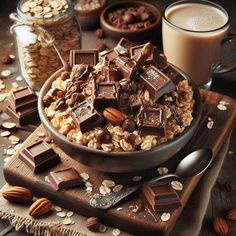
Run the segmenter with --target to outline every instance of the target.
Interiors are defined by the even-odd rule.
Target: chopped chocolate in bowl
[[[193,89],[186,78],[171,65],[167,65],[161,64],[162,68],[158,67],[158,58],[163,58],[163,56],[159,55],[151,43],[147,43],[142,45],[135,45],[123,38],[115,48],[106,54],[101,55],[98,59],[98,54],[97,50],[77,50],[71,52],[71,64],[72,68],[70,75],[66,72],[62,72],[60,76],[52,83],[51,87],[44,97],[44,111],[52,126],[71,141],[87,147],[91,149],[96,149],[114,153],[139,151],[140,150],[148,151],[160,145],[175,139],[181,133],[190,125],[194,117],[194,106],[195,102]],[[116,56],[109,57],[111,51]]]

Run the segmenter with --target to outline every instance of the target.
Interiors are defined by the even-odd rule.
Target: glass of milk
[[[211,80],[211,74],[214,72],[220,73],[228,71],[236,67],[236,63],[229,65],[220,65],[221,50],[226,41],[232,40],[232,37],[226,38],[230,23],[230,19],[228,14],[225,9],[215,3],[203,0],[199,1],[195,0],[185,0],[176,2],[166,7],[163,14],[162,32],[163,36],[163,48],[168,61],[183,70],[200,87],[210,88]]]

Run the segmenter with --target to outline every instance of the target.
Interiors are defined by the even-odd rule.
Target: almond
[[[46,214],[51,210],[52,206],[52,205],[51,201],[45,198],[40,198],[31,205],[28,211],[29,215],[33,217],[34,218],[36,218],[42,216]]]
[[[122,123],[125,119],[125,115],[123,113],[116,109],[111,107],[107,107],[103,112],[103,115],[107,121],[112,122],[110,123],[115,124],[117,125]]]
[[[18,186],[13,186],[3,191],[2,196],[9,201],[17,203],[26,203],[31,201],[33,197],[33,195],[31,191],[26,188]]]
[[[236,208],[231,210],[227,213],[227,218],[230,220],[236,221]]]
[[[224,219],[220,217],[216,217],[213,222],[213,226],[214,230],[218,235],[223,236],[227,235],[229,229],[227,223]]]

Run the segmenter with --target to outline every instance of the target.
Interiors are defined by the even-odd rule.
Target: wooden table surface
[[[231,208],[236,207],[236,192],[227,193],[224,189],[224,185],[227,180],[230,180],[236,184],[236,174],[235,170],[236,164],[236,127],[232,134],[229,151],[217,181],[213,189],[211,198],[202,228],[200,236],[211,236],[215,235],[212,230],[211,221],[213,217],[226,211]],[[16,9],[17,0],[0,0],[0,6],[0,57],[5,53],[10,53],[15,54],[14,50],[14,41],[13,36],[9,33],[9,28],[12,23],[9,19],[9,14]],[[236,98],[236,70],[222,75],[213,76],[213,83],[212,90],[216,91],[234,98]],[[84,48],[94,48],[97,43],[102,41],[106,42],[109,46],[114,46],[115,41],[107,38],[99,40],[95,37],[93,31],[83,31],[82,46]],[[218,0],[213,1],[223,6],[229,13],[231,17],[231,32],[236,32],[236,5],[235,0],[228,0],[226,1]],[[16,60],[12,65],[8,66],[0,64],[0,71],[10,68],[13,74],[9,79],[5,81],[6,86],[6,90],[10,88],[11,84],[19,73],[17,62]],[[4,148],[0,145],[0,187],[3,186],[5,182],[2,171],[4,156]],[[236,45],[234,50],[231,48],[228,50],[224,59],[226,61],[236,60]],[[150,0],[150,1],[161,9],[166,5],[174,1],[172,0],[158,1]],[[15,232],[14,230],[9,233],[4,235],[12,236],[15,235],[27,235],[23,232]],[[8,225],[0,220],[0,236],[2,232]],[[236,232],[230,232],[229,236],[236,235]],[[161,50],[161,44],[158,43],[159,47]],[[0,144],[3,143],[0,138]],[[0,111],[2,108],[0,104]]]

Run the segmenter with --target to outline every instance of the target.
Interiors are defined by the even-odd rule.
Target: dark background
[[[215,235],[212,230],[211,221],[213,217],[224,212],[230,208],[236,207],[236,192],[226,193],[224,187],[225,180],[230,180],[236,183],[236,157],[235,153],[236,149],[235,145],[236,143],[236,129],[234,129],[231,139],[230,149],[225,161],[223,167],[213,190],[207,213],[206,214],[202,229],[201,236],[211,236]],[[18,1],[14,0],[0,0],[0,58],[3,53],[10,53],[15,54],[15,51],[13,43],[14,41],[13,36],[9,33],[9,28],[12,23],[9,19],[9,14],[15,10]],[[231,72],[220,75],[213,75],[213,81],[212,90],[236,98],[236,70]],[[94,48],[98,42],[105,42],[112,47],[116,41],[106,38],[99,41],[94,35],[94,31],[84,31],[82,35],[82,48]],[[225,8],[228,12],[231,18],[231,25],[230,32],[236,32],[236,0],[214,0],[213,2],[217,3]],[[236,60],[236,39],[234,46],[225,47],[223,61],[228,62]],[[0,139],[0,185],[3,186],[5,182],[2,172],[4,155]],[[174,1],[170,0],[161,0],[157,1],[151,0],[149,2],[157,6],[162,11],[165,6]],[[16,62],[6,68],[10,68],[14,73],[12,77],[13,79],[19,74],[17,64]],[[12,231],[5,235],[26,235],[25,233]],[[0,221],[0,232],[7,227],[6,223]],[[5,83],[8,89],[12,81],[9,78]],[[161,43],[160,39],[157,39],[156,45],[161,49]],[[230,228],[236,229],[236,223],[232,223]],[[0,71],[7,67],[0,64]],[[236,235],[236,231],[235,231],[227,235]],[[114,1],[107,1],[109,2],[115,2]]]

